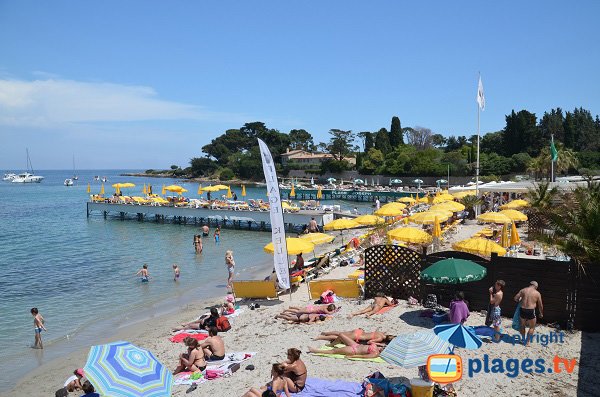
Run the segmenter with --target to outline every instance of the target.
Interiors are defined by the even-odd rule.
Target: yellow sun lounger
[[[272,281],[253,280],[251,281],[233,281],[233,292],[235,297],[238,298],[261,299],[262,298],[277,298],[278,296],[275,283]]]
[[[330,279],[328,280],[315,280],[308,283],[309,294],[311,299],[318,299],[322,293],[328,290],[331,290],[335,292],[336,296],[346,298],[361,298],[361,290],[356,280],[350,279]]]

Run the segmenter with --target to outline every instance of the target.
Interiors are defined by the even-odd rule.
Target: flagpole
[[[554,156],[551,149],[551,177],[550,182],[554,182]],[[553,134],[551,134],[551,147],[554,147]]]
[[[480,114],[481,108],[479,102],[477,105],[478,112],[477,113],[477,144],[476,167],[476,197],[479,198],[479,183],[480,161]],[[475,208],[475,212],[476,218],[479,214],[479,204]]]

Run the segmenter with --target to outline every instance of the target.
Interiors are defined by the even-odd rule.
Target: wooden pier
[[[109,215],[124,220],[132,219],[140,221],[151,221],[165,223],[218,226],[225,228],[266,231],[271,230],[270,219],[270,213],[266,211],[222,210],[200,208],[122,204],[87,202],[87,216],[100,213],[106,219]],[[295,213],[284,213],[284,219],[286,231],[291,232],[298,232],[314,218],[319,226],[332,221],[337,214],[302,210]]]

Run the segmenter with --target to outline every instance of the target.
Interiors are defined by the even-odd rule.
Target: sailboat
[[[73,177],[71,179],[74,181],[78,180],[78,177],[75,172],[75,165],[74,154],[73,157]]]
[[[11,183],[39,183],[45,178],[42,176],[38,176],[34,175],[33,169],[27,148],[26,147],[27,163],[27,172],[19,174],[14,178],[12,179]]]

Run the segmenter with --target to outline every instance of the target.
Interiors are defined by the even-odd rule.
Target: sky
[[[463,1],[459,2],[361,1],[292,2],[288,1],[105,1],[100,2],[0,0],[0,170],[24,170],[27,147],[35,169],[71,169],[73,155],[78,169],[162,169],[174,164],[188,167],[190,158],[202,156],[201,147],[228,129],[241,127],[245,122],[260,121],[282,132],[304,128],[319,142],[327,140],[330,128],[367,132],[390,126],[392,116],[399,116],[403,127],[423,126],[443,135],[471,135],[477,133],[477,80],[481,72],[487,106],[481,114],[481,133],[502,129],[511,110],[528,109],[539,116],[557,106],[567,110],[580,106],[600,114],[599,1]]]

